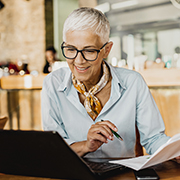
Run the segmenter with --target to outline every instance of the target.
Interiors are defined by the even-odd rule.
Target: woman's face
[[[54,62],[55,56],[55,55],[52,51],[48,50],[48,52],[47,50],[45,54],[46,58],[46,59],[50,64]]]
[[[85,84],[94,85],[98,82],[101,76],[101,65],[104,57],[105,58],[106,58],[109,52],[107,54],[106,47],[104,47],[100,52],[98,55],[97,59],[94,61],[87,61],[82,57],[81,53],[78,53],[77,57],[73,59],[66,59],[70,69],[77,79]],[[79,50],[86,49],[95,49],[99,50],[103,45],[103,44],[100,40],[99,36],[89,31],[85,30],[87,31],[71,31],[66,33],[66,39],[65,46],[69,46],[74,47]],[[109,44],[105,45],[108,46]]]

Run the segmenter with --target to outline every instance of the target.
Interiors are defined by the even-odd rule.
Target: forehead
[[[99,36],[92,31],[90,30],[85,30],[81,31],[68,31],[66,34],[66,43],[70,45],[72,45],[78,47],[92,46],[97,47],[101,45],[102,44]]]
[[[46,52],[47,55],[52,55],[54,53],[50,50],[49,50],[47,51]]]

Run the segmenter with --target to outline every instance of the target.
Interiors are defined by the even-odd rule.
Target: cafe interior
[[[109,20],[110,26],[110,40],[114,44],[106,61],[113,66],[121,68],[125,68],[140,73],[147,84],[161,114],[165,124],[165,133],[169,136],[173,136],[180,133],[180,0],[75,0],[0,0],[0,129],[8,130],[37,131],[43,131],[42,125],[41,102],[41,92],[44,78],[50,73],[64,66],[68,66],[65,59],[61,53],[62,35],[63,24],[68,15],[75,9],[79,7],[93,7],[103,12]],[[37,178],[43,180],[60,176],[50,175],[46,176],[46,170],[51,173],[52,166],[59,169],[56,172],[60,171],[56,161],[52,164],[45,163],[45,171],[41,174],[35,175],[33,170],[26,173],[26,165],[20,167],[19,159],[23,159],[17,157],[17,172],[13,170],[9,175],[5,175],[7,171],[2,171],[4,165],[9,168],[8,160],[16,157],[15,147],[5,148],[6,150],[1,155],[0,162],[4,155],[8,156],[0,165],[0,179],[31,180],[38,180],[34,177],[24,177],[26,176],[41,176],[46,178]],[[171,179],[178,180],[180,177],[179,165],[174,161],[168,161],[155,167],[161,179]],[[114,178],[109,179],[135,179],[133,172],[127,171]],[[55,48],[54,55],[55,61],[48,63],[47,48]],[[139,143],[142,155],[148,155]],[[35,158],[39,158],[36,153],[37,147],[40,147],[37,142],[35,149]],[[30,152],[26,157],[31,158],[33,153]],[[44,71],[47,64],[48,64],[48,73]],[[36,161],[32,160],[35,168],[37,165]],[[54,153],[49,153],[46,157]],[[72,162],[71,168],[74,169]],[[32,168],[31,163],[28,167]],[[17,153],[26,153],[19,151]],[[15,176],[17,175],[26,175],[24,176]],[[0,148],[2,143],[0,140]],[[29,141],[32,144],[31,138]]]
[[[23,130],[42,130],[41,117],[41,92],[43,80],[47,73],[42,73],[46,62],[45,52],[48,47],[53,46],[56,50],[57,61],[52,64],[51,71],[53,71],[60,67],[67,66],[66,61],[61,53],[62,33],[63,23],[71,11],[79,7],[87,6],[96,8],[103,12],[109,20],[111,28],[110,39],[114,44],[111,52],[109,56],[106,60],[113,66],[130,69],[134,71],[138,71],[144,78],[150,90],[162,116],[166,127],[166,134],[172,136],[180,132],[180,5],[179,1],[171,0],[90,0],[14,0],[0,0],[0,118],[5,119],[4,124],[4,129]]]

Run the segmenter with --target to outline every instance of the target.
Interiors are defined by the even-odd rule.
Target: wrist
[[[71,148],[81,157],[85,156],[88,152],[89,154],[89,151],[87,145],[87,141],[82,141],[80,142],[76,142],[71,145]]]

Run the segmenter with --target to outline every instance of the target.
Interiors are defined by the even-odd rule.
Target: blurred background
[[[68,15],[76,8],[85,6],[97,8],[103,12],[109,20],[111,28],[110,39],[114,44],[107,61],[114,66],[131,69],[141,73],[149,87],[165,122],[167,135],[171,135],[180,132],[180,30],[180,0],[76,0],[0,0],[0,116],[7,116],[9,120],[4,128],[9,129],[23,129],[27,130],[31,129],[38,130],[42,129],[41,125],[40,96],[43,79],[47,74],[43,69],[48,65],[48,73],[62,66],[67,66],[66,62],[60,51],[60,46],[62,42],[62,32],[63,24]],[[52,56],[53,61],[50,62],[46,53],[49,47],[53,47],[55,50]]]

